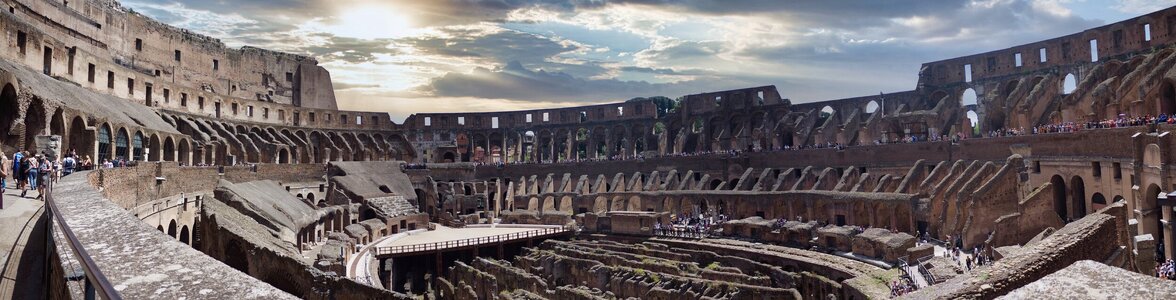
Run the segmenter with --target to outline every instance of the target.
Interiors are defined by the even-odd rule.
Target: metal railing
[[[123,299],[117,292],[107,278],[101,271],[61,215],[57,213],[59,210],[53,196],[54,185],[52,180],[45,189],[45,194],[43,198],[45,202],[44,207],[50,223],[56,222],[68,244],[66,245],[80,263],[84,273],[85,279],[84,296],[86,300],[96,299],[96,295],[108,300],[119,300]],[[46,240],[50,249],[54,249],[53,226],[49,226],[47,231],[49,235]]]
[[[916,259],[917,267],[920,272],[929,285],[933,285],[936,283],[936,279],[934,275],[925,267],[925,262],[931,259],[934,255],[934,254],[926,256]]]
[[[555,228],[546,228],[539,230],[496,235],[490,236],[429,243],[386,247],[377,247],[375,253],[378,256],[443,250],[494,243],[526,238],[533,238],[553,236],[571,232],[571,230],[561,227]]]

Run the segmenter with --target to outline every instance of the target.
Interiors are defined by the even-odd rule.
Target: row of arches
[[[192,245],[192,237],[191,232],[188,225],[181,225],[177,229],[177,221],[173,219],[169,223],[166,231],[162,224],[157,226],[157,230],[169,236],[178,240],[183,243],[188,245]]]

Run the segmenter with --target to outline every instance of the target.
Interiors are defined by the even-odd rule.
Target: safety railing
[[[563,227],[554,227],[537,230],[505,234],[490,236],[420,244],[383,247],[377,247],[375,253],[377,256],[381,256],[410,253],[445,250],[514,240],[528,238],[535,238],[553,236],[571,232],[571,231]]]
[[[49,222],[56,222],[67,245],[66,245],[79,263],[85,275],[84,298],[88,300],[99,298],[109,300],[121,300],[121,297],[82,245],[73,231],[58,212],[59,210],[53,196],[54,185],[52,180],[45,189],[45,194],[43,198],[45,202],[44,206]],[[50,245],[50,249],[54,249],[53,226],[49,226],[47,241]]]

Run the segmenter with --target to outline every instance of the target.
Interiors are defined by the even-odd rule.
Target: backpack
[[[72,157],[67,157],[63,160],[62,164],[62,168],[66,170],[73,170],[76,166],[76,162],[74,158]]]

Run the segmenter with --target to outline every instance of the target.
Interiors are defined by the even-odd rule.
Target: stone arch
[[[1092,195],[1091,200],[1091,209],[1094,211],[1098,211],[1108,205],[1104,195],[1096,192]]]
[[[175,238],[177,237],[177,223],[174,219],[172,220],[171,220],[168,226],[168,229],[167,234],[172,237]]]
[[[966,114],[969,122],[972,128],[971,135],[977,135],[981,130],[979,125],[980,123],[978,114],[973,110],[969,109]]]
[[[282,164],[286,164],[290,163],[289,158],[289,152],[287,149],[283,148],[278,150],[278,154],[277,163]]]
[[[191,244],[190,237],[190,233],[189,229],[187,225],[184,225],[181,229],[179,233],[179,238],[178,236],[179,241],[185,244]]]
[[[6,84],[0,94],[0,144],[11,146],[15,146],[20,142],[16,135],[10,135],[12,129],[18,116],[19,108],[18,96],[14,87],[12,84]]]
[[[1151,234],[1156,240],[1156,245],[1165,245],[1163,229],[1164,227],[1162,215],[1159,211],[1156,211],[1144,216],[1141,222],[1141,227],[1140,234]],[[1142,196],[1141,202],[1137,210],[1142,211],[1146,211],[1157,210],[1159,201],[1159,195],[1163,192],[1157,184],[1153,183],[1148,186]],[[1159,257],[1165,257],[1162,255]]]
[[[26,110],[24,120],[25,127],[24,142],[24,149],[35,149],[36,145],[35,140],[36,142],[35,136],[43,134],[46,126],[46,120],[44,102],[39,98],[34,97]]]
[[[115,136],[114,142],[115,156],[116,160],[125,160],[130,158],[130,145],[128,132],[126,128],[119,128]]]
[[[1063,78],[1062,90],[1062,94],[1068,95],[1074,91],[1077,87],[1077,81],[1075,76],[1073,73],[1069,73]]]
[[[1067,220],[1067,190],[1064,179],[1059,175],[1054,175],[1050,180],[1054,194],[1054,199],[1053,204],[1055,212],[1056,212],[1061,220]]]
[[[50,135],[56,135],[61,136],[63,139],[68,138],[66,131],[64,113],[62,109],[58,107],[54,112],[51,118],[50,125]]]
[[[87,126],[85,120],[80,116],[75,116],[70,123],[68,136],[67,140],[69,149],[75,149],[79,155],[93,155],[92,153],[94,145],[94,136],[87,132]],[[0,134],[4,134],[1,130]]]
[[[189,140],[185,138],[181,138],[177,144],[178,152],[178,156],[177,161],[182,165],[191,165],[191,146]]]
[[[159,161],[163,151],[161,140],[157,134],[152,134],[149,139],[148,146],[149,151],[148,154],[148,161]]]
[[[99,126],[97,136],[98,152],[95,158],[95,163],[96,165],[102,162],[102,161],[111,159],[112,149],[112,137],[111,128],[108,123],[104,123]]]
[[[145,159],[144,154],[144,134],[140,131],[136,131],[133,136],[132,134],[130,148],[131,146],[131,155],[130,160],[137,161],[141,161]]]
[[[1087,208],[1086,202],[1085,187],[1083,179],[1079,176],[1073,176],[1070,182],[1071,192],[1071,201],[1070,216],[1072,220],[1076,220],[1085,216]]]
[[[174,140],[171,136],[167,136],[163,143],[163,151],[162,155],[163,157],[163,161],[174,161],[176,160],[175,156],[175,152],[176,148]]]
[[[829,118],[833,118],[836,114],[836,110],[832,107],[828,105],[825,106],[820,109],[819,114],[818,124],[823,124],[825,120]]]
[[[970,88],[964,90],[961,96],[961,107],[965,107],[971,105],[977,105],[979,99],[977,94],[975,90]]]
[[[930,98],[929,101],[930,105],[933,106],[939,103],[949,96],[947,92],[943,90],[939,90],[932,93]]]
[[[1169,114],[1169,115],[1176,114],[1176,86],[1173,85],[1171,81],[1164,81],[1160,88],[1158,108],[1158,112]]]

